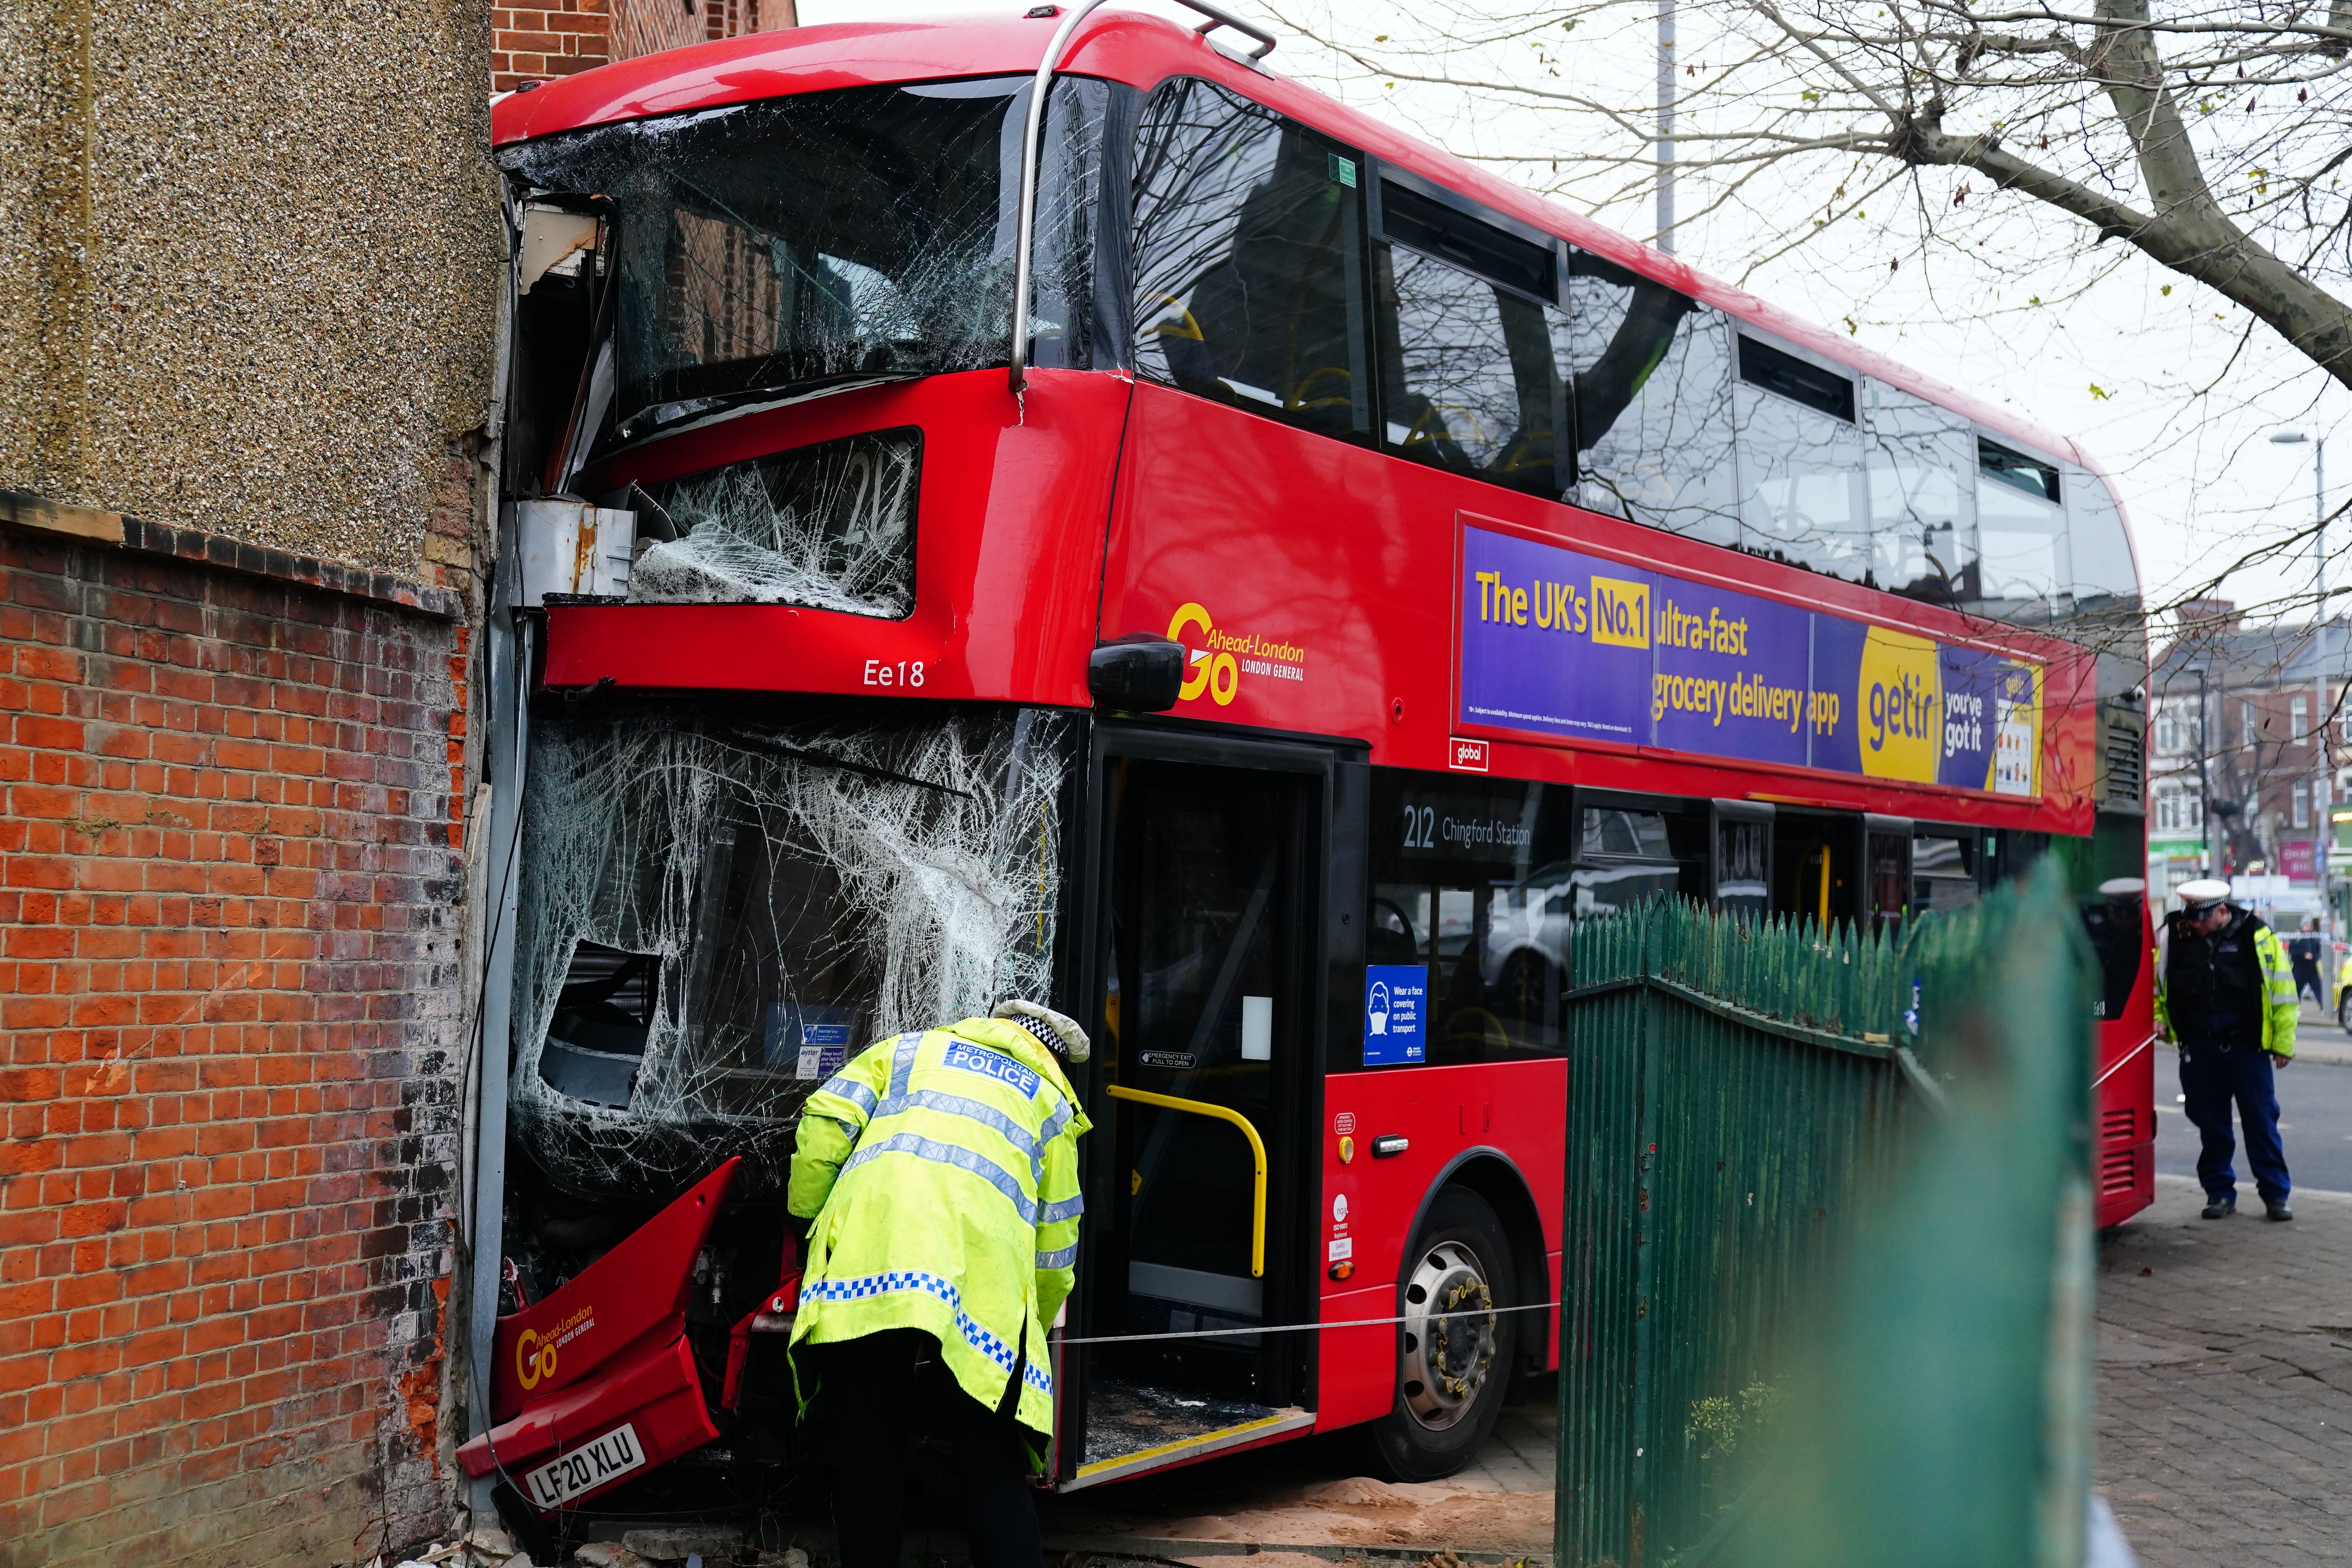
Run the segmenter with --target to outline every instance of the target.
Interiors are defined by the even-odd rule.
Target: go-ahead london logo
[[[1299,644],[1257,633],[1235,633],[1220,630],[1206,607],[1190,601],[1174,612],[1166,637],[1187,649],[1186,675],[1179,693],[1180,702],[1206,696],[1219,707],[1229,706],[1237,696],[1244,677],[1304,682],[1306,650]]]

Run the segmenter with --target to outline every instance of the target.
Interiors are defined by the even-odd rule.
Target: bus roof
[[[1944,406],[2048,457],[2074,462],[2109,480],[2109,475],[2079,445],[1776,307],[1286,77],[1234,58],[1190,28],[1155,16],[1106,8],[1087,19],[1066,53],[1063,70],[1149,89],[1175,75],[1210,79],[1432,181],[1439,183],[1839,363]],[[927,79],[1034,73],[1056,25],[1055,18],[1024,16],[1018,0],[1005,0],[1003,16],[833,24],[744,36],[629,59],[505,96],[492,109],[492,141],[496,146],[593,126],[819,90]]]

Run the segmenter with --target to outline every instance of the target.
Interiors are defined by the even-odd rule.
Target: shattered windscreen
[[[646,491],[669,537],[648,542],[635,560],[627,588],[630,601],[643,603],[784,603],[885,618],[904,618],[914,607],[915,539],[922,447],[920,429],[910,426],[844,437],[664,482]]]
[[[523,143],[501,153],[509,174],[541,191],[597,198],[614,213],[618,258],[610,437],[625,440],[755,395],[788,395],[835,381],[975,369],[1007,363],[1020,159],[1031,80],[1010,77],[805,93],[682,115],[633,121]],[[1053,89],[1040,164],[1033,363],[1081,363],[1106,85],[1062,78]]]
[[[1059,805],[1073,729],[1066,719],[1026,709],[931,709],[802,722],[600,702],[583,713],[560,707],[534,721],[525,795],[510,1126],[556,1185],[587,1194],[658,1191],[737,1153],[747,1157],[745,1193],[782,1187],[800,1101],[857,1050],[880,1037],[984,1013],[1004,996],[1048,997],[1059,859]]]

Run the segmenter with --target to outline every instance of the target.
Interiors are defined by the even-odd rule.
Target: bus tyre
[[[2348,988],[2339,994],[2336,1005],[2336,1019],[2340,1028],[2348,1034],[2352,1034],[2352,988]]]
[[[1499,1220],[1484,1198],[1465,1187],[1448,1186],[1439,1193],[1404,1263],[1398,1384],[1392,1410],[1370,1427],[1370,1439],[1376,1463],[1391,1479],[1419,1483],[1452,1476],[1469,1463],[1496,1424],[1514,1363],[1517,1315],[1481,1310],[1505,1306],[1512,1270],[1509,1246]]]

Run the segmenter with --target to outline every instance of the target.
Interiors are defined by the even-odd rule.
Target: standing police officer
[[[1040,1531],[1027,1480],[1053,1425],[1054,1391],[1046,1334],[1074,1284],[1080,1196],[1076,1141],[1090,1125],[1058,1060],[1085,1061],[1089,1043],[1076,1022],[1040,1005],[1015,999],[983,1017],[887,1039],[866,1048],[804,1102],[787,1195],[791,1214],[813,1220],[791,1347],[803,1401],[815,1382],[831,1411],[839,1471],[838,1545],[845,1568],[898,1568],[901,1554],[902,1458],[907,1421],[919,1413],[951,1445],[977,1568],[1041,1568]]]
[[[2220,1220],[2236,1211],[2231,1105],[2235,1101],[2251,1168],[2270,1220],[2291,1221],[2291,1184],[2278,1130],[2273,1068],[2292,1064],[2299,1001],[2288,962],[2276,935],[2259,918],[2229,903],[2230,886],[2219,879],[2199,879],[2179,888],[2182,909],[2166,920],[2157,940],[2156,1016],[2158,1032],[2177,1045],[2187,1115],[2202,1135],[2198,1172],[2208,1199],[2202,1217]]]

